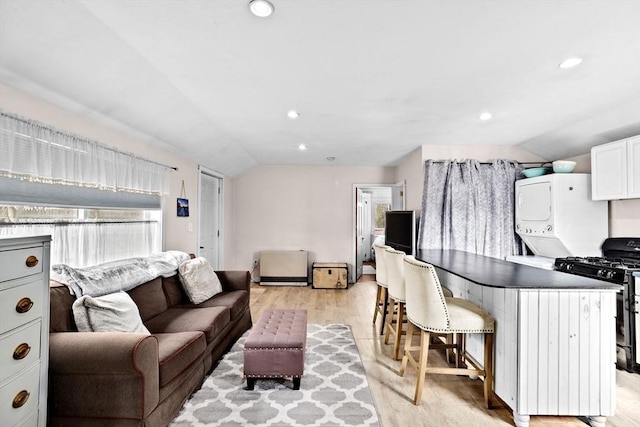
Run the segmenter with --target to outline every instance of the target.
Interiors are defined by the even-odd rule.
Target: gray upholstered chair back
[[[387,288],[387,270],[385,261],[385,250],[390,246],[374,244],[374,248],[376,265],[376,282],[381,286]]]
[[[405,253],[389,247],[384,251],[387,274],[387,283],[389,296],[396,301],[405,303],[406,298],[405,285],[404,262]]]
[[[431,265],[417,260],[412,256],[405,256],[404,260],[406,299],[406,310],[408,319],[420,328],[430,331],[447,331],[449,324],[449,315],[444,295],[434,267]]]

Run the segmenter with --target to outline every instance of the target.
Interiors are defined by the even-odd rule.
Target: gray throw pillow
[[[72,306],[75,322],[80,332],[126,332],[150,334],[149,330],[143,325],[137,305],[126,292],[121,291],[97,297],[93,297],[86,295],[76,299]]]
[[[198,257],[184,262],[178,267],[179,276],[185,292],[193,304],[199,304],[207,300],[222,291],[222,285],[213,269],[206,259],[202,257]]]

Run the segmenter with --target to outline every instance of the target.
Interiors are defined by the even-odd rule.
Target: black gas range
[[[618,335],[617,346],[625,351],[626,365],[620,367],[633,372],[640,372],[640,354],[638,333],[640,329],[640,316],[638,312],[640,308],[640,277],[635,277],[634,273],[640,273],[640,238],[607,238],[602,245],[602,257],[578,257],[556,258],[555,263],[555,270],[623,285],[623,292],[618,295],[617,314]]]

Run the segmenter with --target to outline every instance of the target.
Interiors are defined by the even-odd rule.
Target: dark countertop
[[[542,269],[494,258],[456,250],[441,250],[418,250],[416,258],[422,261],[433,265],[451,273],[483,286],[503,288],[544,289],[552,288],[563,289],[601,289],[622,290],[623,286],[608,282],[587,278],[567,273]]]

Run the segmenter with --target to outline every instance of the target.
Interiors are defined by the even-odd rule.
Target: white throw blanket
[[[187,253],[178,251],[168,251],[149,256],[112,261],[95,266],[76,269],[64,264],[56,264],[51,267],[51,279],[64,284],[68,286],[71,293],[77,297],[88,295],[95,297],[121,291],[126,291],[134,288],[139,285],[161,276],[168,277],[176,274],[179,264],[191,258]]]

